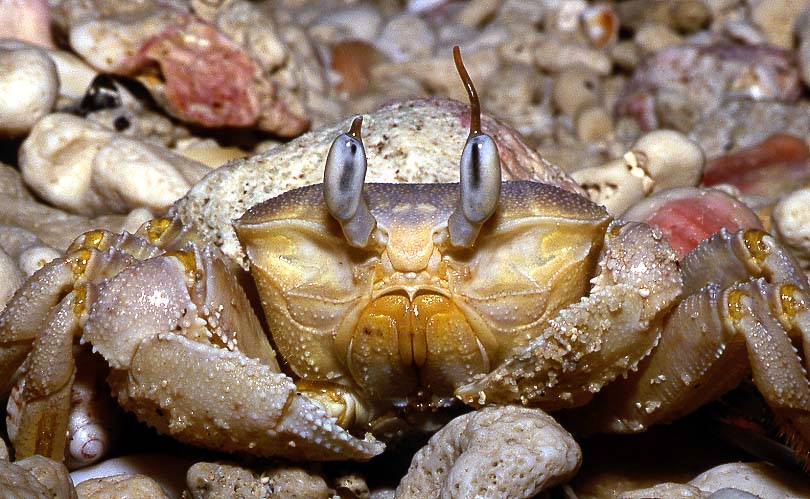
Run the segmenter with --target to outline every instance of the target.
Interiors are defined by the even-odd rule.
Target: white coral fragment
[[[173,498],[179,498],[185,488],[185,470],[193,464],[191,460],[172,456],[164,452],[163,453],[135,454],[123,456],[103,461],[95,465],[71,472],[71,478],[77,487],[87,481],[109,477],[126,475],[131,476],[136,475],[147,476],[158,483],[163,491]]]
[[[570,174],[588,193],[589,198],[595,203],[605,206],[612,215],[619,215],[636,203],[653,192],[676,187],[691,187],[698,184],[706,162],[704,152],[699,145],[680,132],[669,130],[657,130],[641,136],[623,157],[599,166],[584,168]]]
[[[453,420],[431,438],[428,444],[417,453],[396,492],[396,499],[414,498],[426,499],[437,498],[515,499],[531,497],[547,487],[566,481],[577,472],[581,459],[580,448],[568,432],[541,410],[512,406],[497,406],[466,414]]]
[[[11,40],[4,40],[0,45],[0,136],[17,137],[26,134],[38,120],[47,114],[53,108],[58,94],[59,82],[56,67],[44,49]]]
[[[792,250],[804,269],[810,268],[810,212],[808,208],[810,201],[810,188],[796,190],[782,198],[773,209],[772,216],[773,228],[779,240]]]
[[[705,165],[706,159],[703,151],[699,144],[690,139],[683,133],[672,130],[657,130],[646,134],[637,140],[631,149],[632,153],[637,157],[640,165],[654,181],[653,192],[669,188],[695,186],[699,182]]]
[[[106,477],[96,478],[82,482],[75,488],[80,499],[168,499],[168,497],[157,482],[147,476],[122,474]]]
[[[206,166],[174,153],[161,146],[129,138],[106,129],[87,120],[67,114],[54,113],[41,120],[34,128],[21,147],[20,164],[25,182],[40,196],[58,207],[83,215],[95,215],[113,212],[124,213],[135,208],[143,207],[157,213],[164,211],[192,185],[209,171]]]
[[[326,499],[330,496],[330,490],[323,478],[302,468],[289,466],[280,466],[265,471],[260,474],[238,466],[226,464],[199,462],[190,467],[187,474],[187,485],[192,499],[229,499],[235,497],[250,499]]]
[[[775,499],[810,499],[810,491],[808,491],[806,478],[796,473],[776,467],[764,462],[740,463],[738,462],[717,466],[699,475],[689,482],[689,485],[694,486],[705,492],[714,493],[722,489],[735,488],[762,498]]]
[[[7,499],[78,499],[66,468],[63,464],[48,458],[39,455],[35,455],[13,463],[0,460],[0,497]]]

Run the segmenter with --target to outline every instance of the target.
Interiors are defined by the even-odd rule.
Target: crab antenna
[[[367,247],[371,241],[371,235],[376,225],[376,220],[369,210],[364,192],[364,184],[367,166],[366,156],[361,136],[362,116],[358,116],[353,119],[349,132],[340,135],[333,142],[327,157],[324,173],[323,192],[324,200],[332,217],[339,222],[347,241],[354,247]]]
[[[464,65],[462,60],[459,46],[453,46],[453,55],[456,68],[468,94],[470,105],[470,135],[481,133],[480,114],[480,104],[477,92],[469,75]]]

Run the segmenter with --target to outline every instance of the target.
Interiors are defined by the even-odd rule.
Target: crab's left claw
[[[599,271],[588,296],[560,311],[549,323],[545,330],[526,347],[483,378],[456,390],[456,395],[467,404],[502,403],[520,403],[549,410],[584,405],[603,386],[625,372],[647,355],[655,346],[661,334],[661,321],[680,295],[682,282],[674,253],[658,232],[643,224],[614,222],[608,227]]]

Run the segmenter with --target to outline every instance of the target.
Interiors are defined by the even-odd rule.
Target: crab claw
[[[383,451],[383,445],[372,438],[358,439],[339,426],[323,407],[298,393],[292,380],[279,371],[273,352],[244,294],[225,270],[222,263],[208,252],[181,251],[148,260],[127,268],[98,287],[88,299],[91,304],[86,320],[84,338],[105,358],[112,368],[109,381],[120,404],[159,431],[191,444],[225,451],[321,460],[342,459],[367,459]],[[199,279],[200,275],[218,277],[214,279]]]
[[[532,341],[528,346],[482,378],[456,390],[456,396],[468,404],[500,403],[520,403],[550,410],[583,405],[603,386],[628,370],[653,349],[659,338],[661,321],[681,292],[681,278],[676,266],[675,255],[660,234],[643,224],[615,222],[608,227],[599,271],[588,296],[560,311],[548,324],[545,331]]]
[[[339,426],[324,408],[298,393],[292,380],[282,373],[275,372],[267,366],[238,352],[212,348],[172,333],[165,333],[148,339],[139,345],[126,379],[114,381],[120,402],[143,420],[163,433],[192,444],[226,451],[320,460],[367,459],[383,451],[383,445],[372,438],[358,439]]]

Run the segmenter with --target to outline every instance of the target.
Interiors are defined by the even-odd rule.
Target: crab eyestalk
[[[501,180],[501,171],[498,150],[494,140],[488,135],[481,132],[480,105],[476,90],[462,62],[459,48],[455,46],[453,51],[456,67],[469,96],[470,104],[470,132],[460,158],[460,195],[458,204],[448,220],[448,228],[451,246],[465,248],[472,247],[482,226],[496,210],[500,196]]]
[[[340,224],[347,241],[353,246],[363,248],[370,244],[371,235],[376,226],[376,221],[368,208],[363,189],[367,166],[366,157],[361,135],[362,116],[356,116],[353,121],[349,132],[341,135],[332,143],[327,157],[324,175],[323,194],[329,212]]]

